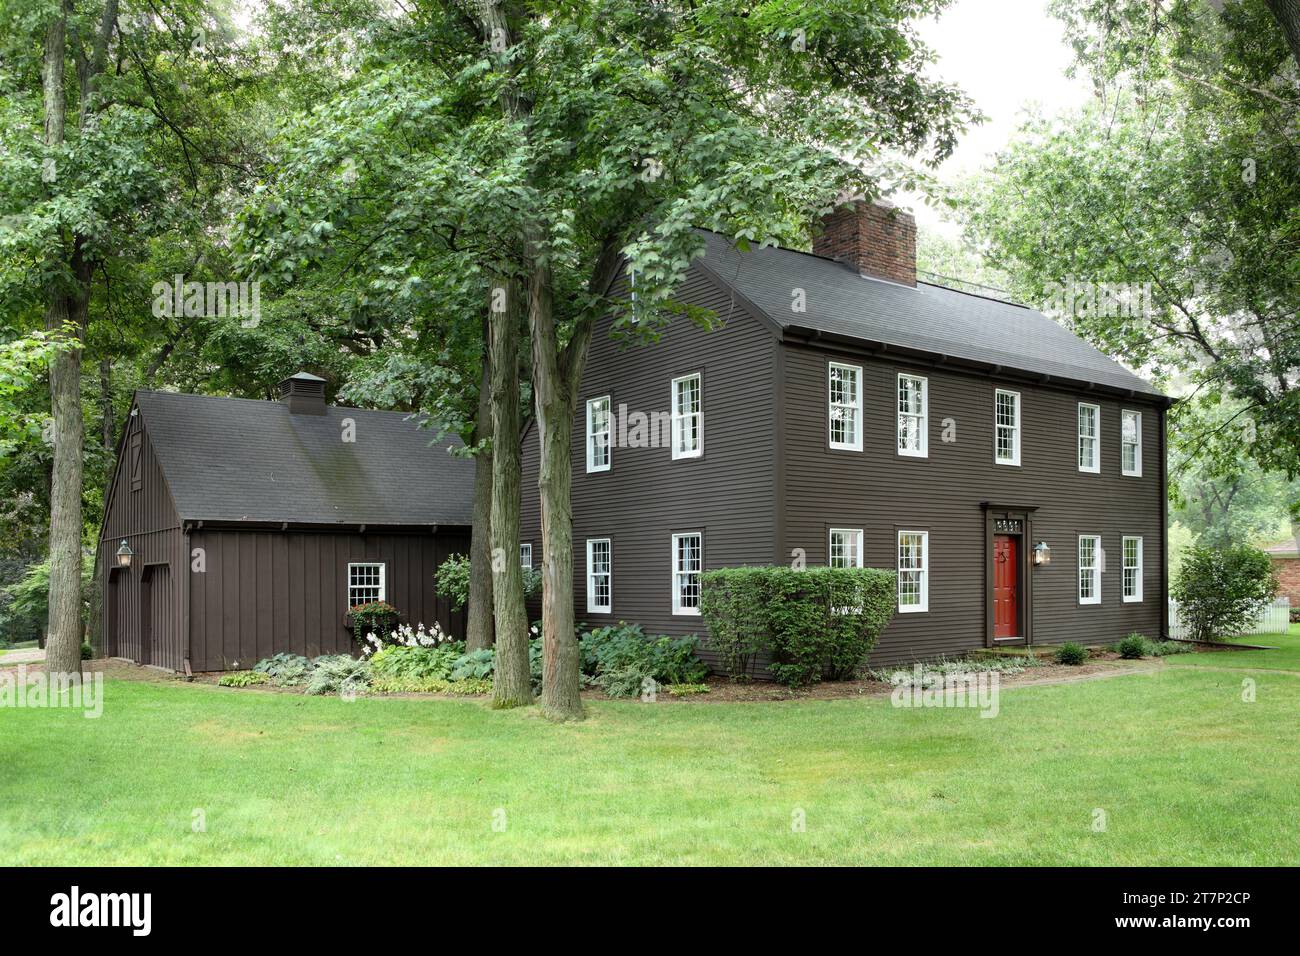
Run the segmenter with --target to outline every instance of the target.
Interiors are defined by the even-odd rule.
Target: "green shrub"
[[[1221,549],[1195,546],[1185,550],[1177,578],[1171,590],[1171,597],[1179,603],[1179,618],[1188,626],[1190,638],[1207,642],[1246,631],[1257,616],[1276,596],[1278,585],[1268,554],[1253,547],[1239,546]]]
[[[435,588],[438,595],[447,599],[453,610],[458,610],[468,603],[470,584],[470,562],[467,555],[455,554],[445,559],[435,572]]]
[[[602,670],[595,681],[611,698],[632,698],[639,697],[649,688],[658,687],[649,662],[644,660],[632,660]]]
[[[708,693],[710,689],[708,684],[704,683],[679,683],[668,685],[667,692],[674,697],[684,697]]]
[[[401,615],[394,606],[382,601],[374,601],[352,607],[349,611],[354,638],[368,654],[370,648],[366,639],[366,634],[373,634],[382,641],[386,640],[390,634],[396,627]]]
[[[1149,654],[1159,657],[1195,652],[1195,645],[1180,641],[1168,640],[1159,642],[1152,642],[1149,648]]]
[[[295,686],[306,683],[313,667],[312,662],[304,656],[282,652],[260,661],[253,668],[254,672],[266,674],[272,683],[277,686]]]
[[[694,635],[678,638],[667,636],[647,637],[640,625],[620,622],[590,632],[581,639],[580,646],[584,671],[593,675],[593,683],[602,687],[609,696],[618,697],[640,696],[644,679],[653,679],[658,685],[699,682],[708,675],[708,666],[697,657],[698,639]]]
[[[762,567],[725,569],[703,572],[701,608],[710,634],[710,644],[733,677],[749,676],[755,653],[765,650],[771,655],[770,670],[775,679],[790,686],[800,686],[826,679],[851,679],[865,663],[880,634],[892,616],[896,603],[895,572],[871,568],[812,568]]]
[[[240,688],[269,683],[270,679],[267,674],[256,671],[241,671],[222,675],[217,681],[220,686]]]
[[[1088,657],[1088,652],[1082,645],[1074,642],[1068,642],[1061,645],[1056,652],[1056,659],[1058,663],[1072,666],[1084,664]]]
[[[464,654],[464,642],[450,642],[436,647],[417,647],[391,646],[378,651],[370,660],[372,673],[376,678],[423,679],[433,679],[450,680],[454,663]]]
[[[94,648],[89,642],[82,642],[80,649],[80,657],[82,661],[94,659]]]
[[[491,679],[494,672],[495,652],[493,648],[486,648],[460,655],[453,663],[450,675],[451,681],[461,681],[469,679]]]
[[[345,655],[320,656],[313,661],[314,666],[306,686],[306,693],[312,695],[321,695],[335,693],[346,696],[364,692],[370,681],[370,663],[365,660],[357,660]]]
[[[1148,639],[1142,635],[1137,633],[1132,633],[1118,643],[1117,650],[1122,659],[1139,659],[1150,653]]]

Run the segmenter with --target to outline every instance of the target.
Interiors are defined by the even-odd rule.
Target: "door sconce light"
[[[1033,562],[1036,566],[1040,566],[1049,564],[1051,559],[1051,551],[1048,545],[1045,541],[1040,541],[1035,546],[1033,550]]]
[[[116,552],[116,556],[118,565],[123,568],[129,568],[134,554],[125,540],[123,540]]]

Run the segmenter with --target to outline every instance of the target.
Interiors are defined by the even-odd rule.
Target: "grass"
[[[1275,669],[1293,671],[1300,671],[1300,623],[1292,623],[1286,635],[1251,635],[1238,638],[1234,642],[1276,647],[1276,650],[1219,652],[1208,654],[1195,654],[1175,655],[1167,658],[1169,663],[1185,666],[1242,669]]]
[[[166,682],[108,681],[103,717],[91,721],[72,711],[15,709],[0,713],[0,857],[4,864],[743,864],[1295,864],[1300,858],[1300,739],[1294,732],[1300,675],[1258,671],[1256,701],[1242,702],[1240,674],[1211,668],[1230,656],[1235,668],[1272,653],[1267,666],[1300,670],[1300,634],[1293,628],[1289,651],[1180,656],[1154,671],[1091,681],[1003,689],[997,719],[981,719],[973,709],[896,709],[884,698],[773,703],[593,703],[583,724],[551,725],[531,711],[493,712],[477,701],[318,698]]]

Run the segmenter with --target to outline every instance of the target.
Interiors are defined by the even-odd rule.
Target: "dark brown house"
[[[463,637],[464,612],[453,612],[434,590],[434,569],[451,553],[468,553],[474,463],[448,453],[454,442],[430,443],[430,433],[404,414],[326,406],[323,380],[301,372],[282,382],[280,403],[142,391],[134,397],[107,500],[98,553],[105,598],[103,641],[106,654],[175,670],[206,671],[249,667],[259,659],[281,651],[310,655],[355,652],[357,644],[345,621],[349,607],[375,598],[389,601],[412,623],[438,624]],[[117,557],[129,550],[128,567]]]
[[[581,386],[572,453],[576,609],[579,622],[637,621],[652,633],[705,635],[698,607],[700,570],[740,565],[845,563],[897,570],[898,611],[873,656],[873,663],[890,663],[999,645],[1110,641],[1135,630],[1153,636],[1166,632],[1165,396],[1040,312],[916,280],[913,221],[907,214],[859,203],[830,217],[812,255],[776,247],[740,253],[722,236],[705,232],[706,254],[693,265],[678,298],[717,313],[726,327],[710,333],[678,318],[655,346],[622,346],[598,326]],[[541,543],[538,500],[525,494],[523,538],[528,556]],[[535,489],[538,451],[532,432],[525,436],[524,489]]]

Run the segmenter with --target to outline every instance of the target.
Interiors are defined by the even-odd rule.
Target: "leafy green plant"
[[[1256,617],[1276,596],[1278,585],[1268,554],[1249,546],[1218,548],[1194,546],[1186,550],[1171,595],[1178,603],[1179,618],[1188,626],[1192,640],[1208,641],[1237,634],[1248,629]]]
[[[241,688],[269,683],[270,679],[267,674],[256,671],[241,671],[221,675],[217,683],[221,686]]]
[[[455,682],[441,678],[406,676],[373,677],[369,688],[374,692],[387,694],[398,693],[433,693],[460,696],[475,696],[491,693],[492,683],[490,679],[472,678]]]
[[[1061,645],[1056,651],[1056,661],[1061,664],[1074,666],[1083,664],[1088,659],[1088,652],[1082,645],[1074,642],[1068,642]]]
[[[1157,642],[1151,642],[1149,649],[1149,653],[1154,656],[1160,657],[1196,652],[1196,646],[1187,642],[1172,640]]]
[[[342,695],[352,695],[362,693],[367,688],[370,678],[370,665],[368,661],[354,659],[346,655],[320,656],[313,661],[314,667],[307,682],[306,693],[310,695],[321,695],[335,693]]]
[[[453,662],[450,677],[452,681],[461,681],[469,679],[489,679],[493,676],[495,661],[495,651],[491,648],[485,648],[461,655]]]
[[[1121,659],[1140,659],[1150,653],[1150,643],[1146,637],[1137,633],[1132,633],[1119,642],[1117,649]]]
[[[579,642],[584,671],[592,676],[592,682],[601,687],[609,696],[620,697],[640,696],[643,679],[649,678],[661,685],[699,682],[708,675],[708,666],[697,657],[698,639],[694,635],[678,638],[667,636],[647,637],[639,624],[618,623],[589,631]]]
[[[930,661],[917,662],[905,668],[896,667],[870,670],[866,672],[871,679],[898,686],[923,686],[930,682],[952,676],[980,673],[995,673],[1011,676],[1040,665],[1041,661],[1032,655],[1009,657],[998,657],[985,659],[941,657]]]
[[[640,697],[648,686],[657,686],[650,663],[645,660],[629,660],[602,670],[595,681],[610,698],[629,698]]]
[[[709,693],[710,688],[708,684],[702,683],[680,683],[668,685],[666,689],[669,694],[674,697],[685,697]]]
[[[373,675],[377,678],[418,679],[433,679],[450,680],[454,663],[464,654],[464,642],[455,641],[435,647],[388,647],[377,652],[370,660]]]
[[[296,686],[306,683],[313,668],[312,662],[305,656],[282,652],[257,662],[253,668],[254,672],[266,674],[272,683],[277,686]]]
[[[701,608],[710,633],[710,643],[732,676],[747,676],[755,654],[763,650],[771,654],[770,672],[777,680],[790,686],[802,686],[825,679],[849,679],[864,666],[879,635],[893,615],[896,601],[894,572],[871,568],[817,568],[760,567],[723,569],[703,572]]]
[[[467,555],[455,554],[445,559],[435,572],[435,589],[438,594],[448,600],[453,610],[458,610],[468,603],[470,584],[470,561]]]
[[[82,660],[90,660],[94,658],[94,648],[89,642],[82,642],[80,650],[80,655]]]
[[[381,642],[385,642],[396,627],[400,618],[400,612],[392,605],[383,601],[373,601],[354,606],[349,611],[354,638],[365,648],[370,648],[365,637],[369,634],[374,634]]]

